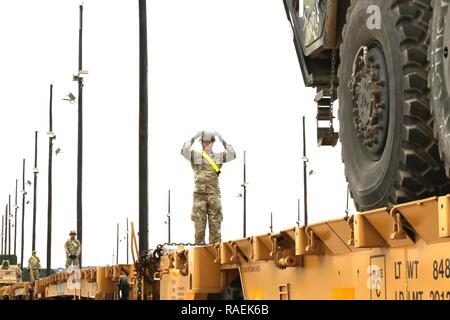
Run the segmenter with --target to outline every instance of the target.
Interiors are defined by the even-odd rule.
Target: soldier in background
[[[221,241],[221,223],[223,219],[221,201],[221,197],[218,177],[220,176],[223,163],[231,161],[236,158],[236,154],[232,146],[226,143],[220,134],[216,132],[210,132],[200,131],[192,139],[184,143],[181,153],[190,163],[194,173],[195,189],[193,196],[193,205],[191,218],[194,223],[195,231],[195,243],[201,245],[205,244],[205,231],[207,222],[209,227],[209,243],[216,243]],[[225,152],[213,153],[212,148],[216,137],[221,141],[225,149]],[[203,149],[200,153],[191,149],[194,143],[200,137]]]
[[[41,266],[39,257],[36,255],[36,251],[34,249],[32,252],[32,256],[29,258],[28,263],[28,267],[30,275],[30,281],[33,282],[39,279],[39,274]]]
[[[70,239],[67,240],[64,247],[66,255],[66,268],[73,264],[75,266],[79,267],[79,256],[81,252],[81,244],[79,240],[75,238],[76,234],[76,231],[72,230],[69,235],[70,235]]]

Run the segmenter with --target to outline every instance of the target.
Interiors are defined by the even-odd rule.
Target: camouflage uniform
[[[78,258],[81,252],[81,244],[79,240],[78,239],[74,239],[74,240],[69,239],[65,242],[65,246],[64,246],[66,254],[66,268],[67,268],[71,265],[73,260],[73,265],[79,267],[79,260]],[[72,256],[77,256],[74,258],[70,257]]]
[[[40,263],[40,259],[35,255],[33,255],[29,258],[28,265],[29,272],[30,274],[30,278],[31,282],[34,282],[34,280],[39,279],[39,271],[41,267]]]
[[[218,175],[209,162],[202,157],[201,153],[190,149],[193,143],[192,140],[184,143],[181,153],[190,162],[194,173],[195,189],[193,195],[193,205],[191,219],[194,223],[195,231],[195,244],[205,244],[205,233],[207,222],[209,226],[209,243],[216,243],[221,241],[221,223],[223,219],[221,202],[221,198]],[[224,143],[225,148],[225,152],[216,153],[210,152],[208,154],[221,169],[223,163],[231,161],[235,159],[236,155],[232,145]]]

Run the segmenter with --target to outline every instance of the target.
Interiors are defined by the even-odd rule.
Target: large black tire
[[[431,42],[428,53],[430,62],[429,83],[431,90],[431,110],[434,116],[434,133],[439,142],[439,147],[441,158],[444,162],[447,176],[450,178],[450,99],[448,87],[450,83],[449,67],[450,63],[449,49],[450,31],[450,21],[448,21],[448,11],[449,5],[448,1],[437,0],[433,0],[433,19],[431,25]]]
[[[432,128],[433,121],[429,108],[427,77],[427,47],[429,43],[428,29],[431,16],[430,0],[352,0],[347,13],[346,24],[343,31],[343,42],[340,49],[339,86],[339,103],[340,137],[342,145],[342,158],[345,165],[345,173],[356,208],[361,211],[397,204],[443,193],[443,187],[447,182]],[[381,98],[386,104],[376,122],[381,126],[377,138],[378,144],[369,150],[361,136],[361,129],[357,128],[355,117],[366,117],[357,111],[358,103],[354,102],[354,92],[350,85],[355,58],[364,46],[368,46],[370,61],[383,61],[385,77]],[[372,5],[378,6],[381,13],[381,29],[371,29],[367,28],[368,9]]]

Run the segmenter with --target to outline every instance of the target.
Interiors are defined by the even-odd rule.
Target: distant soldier
[[[181,153],[190,163],[194,173],[195,189],[193,196],[193,205],[191,218],[194,223],[195,231],[195,243],[201,245],[205,244],[205,233],[207,222],[209,226],[209,243],[216,243],[221,241],[221,223],[223,219],[221,201],[221,197],[218,177],[220,176],[223,163],[231,161],[235,159],[236,155],[233,147],[225,142],[220,134],[216,132],[213,133],[202,131],[195,135],[192,139],[184,143]],[[215,137],[219,138],[225,148],[225,152],[215,153],[211,150],[215,141]],[[197,138],[201,138],[203,150],[199,152],[190,149]]]
[[[39,279],[39,274],[41,266],[39,257],[36,255],[36,251],[34,249],[32,252],[32,256],[29,258],[28,263],[28,267],[30,275],[30,278],[31,282],[35,282],[34,281]]]
[[[65,243],[65,247],[64,245],[66,256],[66,268],[67,268],[73,264],[75,266],[79,267],[79,256],[81,252],[81,244],[79,240],[75,239],[76,233],[76,231],[72,230],[69,235],[70,235],[70,239],[68,239]]]

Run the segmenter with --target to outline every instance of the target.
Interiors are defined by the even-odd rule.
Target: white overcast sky
[[[309,179],[309,222],[316,222],[345,216],[346,186],[339,147],[318,149],[316,144],[314,90],[304,87],[282,0],[171,0],[148,0],[149,96],[149,237],[151,247],[167,240],[166,214],[168,189],[172,189],[172,241],[192,242],[194,230],[190,217],[192,201],[193,177],[190,165],[180,154],[182,144],[200,130],[217,130],[237,150],[237,159],[224,166],[221,183],[224,218],[221,235],[225,241],[242,237],[242,199],[236,196],[242,191],[243,151],[247,151],[248,208],[247,236],[269,232],[271,210],[274,215],[274,230],[294,227],[297,220],[297,198],[303,198],[301,117],[306,114],[309,168],[315,172]],[[22,159],[26,157],[26,180],[33,181],[34,130],[39,130],[37,224],[37,250],[42,262],[46,266],[48,142],[48,108],[50,83],[54,83],[54,150],[59,147],[64,152],[53,157],[53,220],[52,267],[63,267],[65,260],[63,246],[70,229],[76,229],[76,176],[77,104],[69,104],[61,99],[69,92],[77,93],[77,84],[71,80],[77,68],[79,0],[1,0],[0,5],[0,151],[0,206],[3,214],[9,193],[14,200],[15,179],[22,180]],[[138,224],[138,0],[84,0],[84,69],[89,71],[84,87],[83,250],[84,265],[111,264],[116,241],[116,223],[120,223],[121,237],[125,237],[126,217]],[[32,206],[26,205],[25,262],[30,255]],[[125,244],[122,240],[119,255],[121,264],[126,262]],[[32,201],[33,189],[27,185],[27,199]],[[20,231],[17,240],[17,251],[20,252]],[[21,207],[18,222],[20,228]]]

